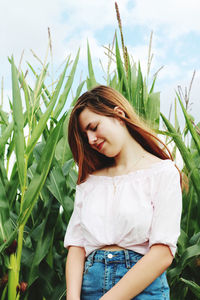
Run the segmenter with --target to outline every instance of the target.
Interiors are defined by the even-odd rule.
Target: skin
[[[87,137],[89,143],[92,148],[101,153],[109,157],[116,157],[120,151],[122,147],[125,140],[125,133],[124,126],[122,126],[119,120],[114,118],[109,118],[95,113],[86,108],[82,112],[79,117],[79,122],[81,129]],[[101,149],[97,146],[103,142],[105,143]],[[117,131],[117,136],[116,134]]]
[[[81,113],[79,117],[79,123],[82,131],[86,136],[91,147],[96,150],[109,157],[114,157],[115,161],[115,165],[110,168],[106,168],[100,171],[96,171],[95,174],[109,175],[113,176],[118,175],[125,174],[130,171],[140,168],[148,168],[152,164],[162,160],[144,150],[132,137],[129,133],[123,121],[119,118],[110,118],[95,113],[86,108]],[[113,109],[120,115],[124,115],[124,112],[118,106]],[[99,150],[98,146],[103,142],[104,142],[103,146]]]
[[[161,160],[145,151],[132,137],[129,133],[123,121],[119,118],[109,118],[95,113],[86,108],[81,113],[79,117],[79,123],[82,131],[86,136],[91,147],[109,157],[114,157],[115,162],[114,166],[95,172],[96,175],[103,175],[112,176],[125,174],[136,169],[146,168]],[[131,299],[140,293],[169,267],[172,262],[173,257],[169,248],[167,245],[157,244],[151,247],[148,253],[143,256],[123,277],[120,281],[103,296],[100,300],[127,300]],[[66,273],[71,277],[69,286],[71,287],[69,300],[76,299],[80,300],[81,283],[83,267],[83,256],[82,254],[81,266],[76,274],[71,271],[72,267],[67,269]],[[74,248],[71,252],[71,257],[78,258],[78,253]],[[124,115],[124,112],[118,107],[114,107],[115,111],[120,115]],[[68,266],[72,265],[72,261],[69,256]],[[76,283],[78,279],[78,288]]]

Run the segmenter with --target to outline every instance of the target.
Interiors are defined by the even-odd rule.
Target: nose
[[[91,144],[91,145],[95,143],[97,139],[95,132],[89,131],[88,130],[87,135],[89,144]]]

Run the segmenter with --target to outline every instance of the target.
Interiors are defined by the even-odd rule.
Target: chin
[[[112,158],[116,158],[119,154],[119,152],[112,152],[108,153],[101,153],[108,157]]]

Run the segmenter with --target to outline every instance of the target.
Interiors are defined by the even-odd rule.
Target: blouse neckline
[[[95,178],[110,179],[122,178],[136,174],[141,173],[148,172],[154,169],[156,169],[163,165],[163,163],[171,163],[175,164],[175,162],[170,159],[163,159],[162,161],[152,164],[151,166],[147,168],[143,168],[135,170],[132,171],[124,174],[111,176],[103,175],[99,175],[89,174],[90,179],[91,178]]]

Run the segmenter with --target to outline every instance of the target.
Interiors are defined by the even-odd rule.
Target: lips
[[[104,142],[104,141],[100,143],[97,145],[98,150],[100,151],[102,149]]]

